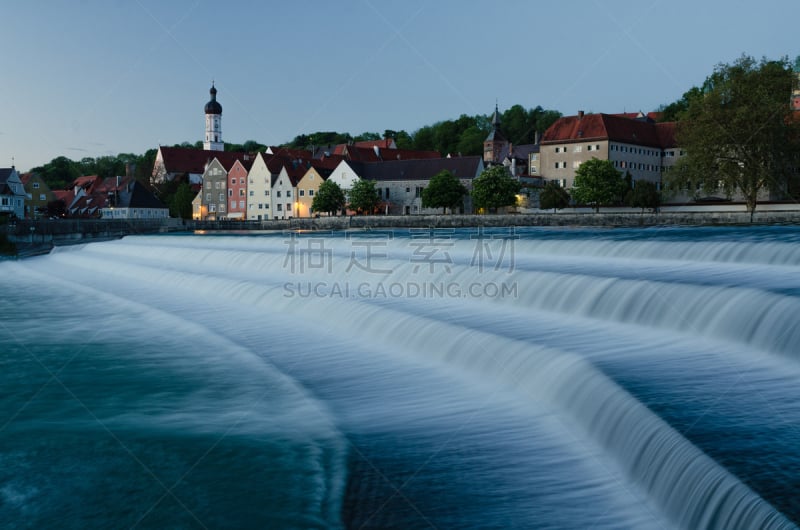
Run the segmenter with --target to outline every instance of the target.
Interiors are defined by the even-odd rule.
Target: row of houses
[[[429,152],[416,152],[399,149],[384,141],[385,148],[367,143],[359,145],[340,146],[316,159],[311,151],[272,149],[256,154],[216,152],[177,147],[159,147],[154,173],[155,181],[182,179],[192,184],[198,192],[193,203],[193,218],[203,220],[262,220],[313,217],[319,213],[313,210],[313,200],[322,183],[331,179],[347,193],[360,178],[375,181],[381,199],[380,212],[393,215],[409,215],[436,212],[422,207],[422,191],[433,176],[442,171],[450,171],[470,190],[473,181],[485,168],[481,157],[442,157],[437,152],[435,157]],[[470,212],[472,207],[467,197],[463,211]]]
[[[146,186],[134,179],[131,175],[105,178],[95,175],[79,177],[63,190],[51,190],[42,177],[35,173],[19,174],[14,166],[10,168],[0,168],[0,216],[31,219],[54,217],[132,219],[156,219],[169,217],[169,210]]]

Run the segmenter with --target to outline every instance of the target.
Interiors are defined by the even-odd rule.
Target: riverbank
[[[756,211],[751,222],[750,213],[739,211],[674,211],[654,213],[637,213],[628,211],[535,213],[490,215],[428,215],[406,216],[343,216],[255,221],[186,221],[171,219],[140,222],[91,220],[19,221],[8,230],[6,253],[21,258],[47,254],[55,247],[118,239],[127,235],[184,232],[271,231],[301,230],[326,231],[383,229],[499,227],[518,226],[563,227],[603,227],[607,228],[677,226],[788,225],[800,224],[800,210],[772,211]]]
[[[186,228],[193,230],[290,230],[294,229],[309,230],[333,230],[391,228],[450,228],[524,226],[567,226],[616,227],[668,226],[736,225],[765,224],[800,224],[800,211],[772,211],[756,212],[751,222],[749,212],[705,212],[684,212],[634,213],[627,212],[506,214],[500,215],[429,215],[407,216],[347,216],[242,222],[220,221],[195,221],[187,222]]]

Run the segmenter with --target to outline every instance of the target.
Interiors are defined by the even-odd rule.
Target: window
[[[555,162],[554,164],[554,168],[557,169],[560,167],[559,162]]]
[[[230,203],[230,209],[235,209],[236,207],[236,202],[235,200],[231,200]]]
[[[45,201],[46,199],[46,195],[44,194],[40,194],[39,196],[39,200],[41,201]]]
[[[390,188],[386,187],[388,188],[385,188],[385,198],[388,199],[389,199],[390,195]]]
[[[280,198],[281,196],[281,192],[282,191],[278,190],[276,192],[276,197]]]
[[[534,153],[535,154],[531,154],[531,156],[530,160],[533,161],[537,161],[538,159],[538,154]]]
[[[206,181],[205,184],[205,188],[207,189],[211,189],[212,187],[212,183],[210,181]]]
[[[555,149],[555,153],[560,153],[560,147],[556,147]]]
[[[282,204],[278,203],[280,204],[277,204],[277,209],[278,211],[282,211]]]
[[[39,187],[40,187],[38,182],[34,182],[33,185],[33,189],[39,189]]]
[[[227,211],[225,209],[226,207],[224,203],[219,205],[219,212],[223,212]]]
[[[265,196],[269,196],[270,194],[270,190],[265,190]]]
[[[211,194],[209,191],[206,195],[206,202],[210,202],[211,200]]]
[[[580,167],[581,163],[580,161],[576,160],[574,161],[573,162],[573,169],[576,169]]]
[[[576,153],[582,152],[582,146],[580,145],[575,145],[573,151]],[[591,146],[589,146],[589,151],[591,148]]]
[[[410,187],[406,187],[406,193],[410,193]]]
[[[225,200],[224,193],[219,193],[219,200],[220,202],[224,202]]]
[[[245,180],[244,177],[241,177],[240,180],[240,184],[244,185],[245,184]]]
[[[591,152],[593,147],[592,145],[588,145],[587,147],[587,151],[590,151]]]
[[[244,188],[240,188],[239,191],[239,195],[240,197],[244,197],[245,195],[245,190]]]
[[[300,197],[304,197],[305,195],[305,190],[301,189],[299,191],[299,195]]]
[[[252,197],[254,196],[254,190],[250,190],[249,192],[249,196]]]
[[[221,182],[219,181],[215,181],[214,184],[214,188],[216,189],[220,189],[221,187]]]
[[[239,203],[239,207],[240,209],[244,209],[245,207],[245,202],[244,200],[240,200]]]
[[[310,189],[308,194],[310,198],[311,197],[314,196],[314,190],[312,189]]]
[[[292,194],[291,190],[287,190],[286,193],[286,197],[289,198],[291,197],[291,192]]]
[[[230,198],[233,194],[233,190],[232,189],[228,189],[228,195]]]
[[[210,212],[216,212],[216,204],[210,204],[209,209]]]
[[[258,209],[261,210],[263,209],[263,203],[259,203],[258,205]]]
[[[600,149],[600,145],[598,144],[596,145],[595,146],[595,151],[599,151]]]

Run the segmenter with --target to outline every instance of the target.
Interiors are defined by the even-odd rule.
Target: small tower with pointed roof
[[[213,82],[210,91],[211,100],[205,106],[205,129],[204,150],[217,151],[224,151],[224,144],[222,139],[221,126],[222,107],[216,100],[217,91]]]
[[[484,142],[484,164],[488,166],[502,163],[501,157],[503,151],[508,144],[507,140],[501,131],[501,122],[497,103],[495,109],[492,119],[492,129]]]
[[[796,111],[800,111],[800,56],[798,56],[795,61],[793,70],[795,78],[793,82],[793,87],[791,99],[791,106],[792,110]]]

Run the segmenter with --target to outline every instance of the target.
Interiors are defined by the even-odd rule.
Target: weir
[[[302,381],[310,393],[325,395],[335,411],[342,407],[339,392],[365,392],[390,412],[392,401],[367,379],[401,377],[400,366],[411,365],[464,382],[479,392],[508,394],[514,409],[547,410],[584,445],[577,458],[600,458],[614,488],[647,498],[645,512],[651,511],[662,524],[684,528],[794,528],[794,523],[772,505],[793,494],[789,483],[781,493],[752,490],[745,466],[733,467],[715,460],[669,423],[673,420],[647,407],[614,375],[615,365],[630,374],[651,362],[650,345],[667,356],[666,337],[673,333],[675,353],[691,357],[692,340],[698,349],[731,350],[743,382],[759,390],[770,371],[790,362],[795,374],[798,296],[775,287],[765,290],[757,279],[774,268],[790,279],[800,266],[795,246],[781,239],[718,242],[719,252],[699,250],[697,241],[630,241],[586,239],[578,242],[567,234],[546,241],[524,232],[514,248],[516,266],[480,270],[471,262],[476,242],[458,233],[438,248],[450,255],[449,271],[439,264],[431,274],[415,260],[410,238],[393,238],[378,248],[384,257],[374,267],[392,272],[378,273],[350,266],[353,253],[364,249],[345,238],[323,238],[333,266],[290,270],[285,237],[141,237],[65,250],[27,262],[38,275],[53,275],[79,288],[142,300],[143,307],[174,314],[254,350],[258,344],[271,344],[263,358]],[[346,295],[340,296],[293,295],[285,290],[287,283],[369,285],[422,282],[517,286],[517,296],[471,296],[465,287],[456,297],[437,291],[427,297]],[[577,272],[556,272],[573,266],[577,256],[603,256],[603,268],[595,274],[585,262]],[[794,400],[784,407],[776,423],[800,418],[800,405]],[[740,429],[747,438],[748,420],[714,427],[723,437],[727,429]],[[728,264],[724,281],[715,277],[712,264],[721,259]],[[423,406],[446,417],[446,408],[432,400]],[[787,439],[786,465],[794,461],[797,449]],[[693,362],[713,373],[705,352]],[[670,391],[691,398],[689,390],[671,385]],[[759,363],[758,355],[771,352],[770,362]],[[364,429],[355,417],[346,429]],[[751,372],[754,363],[763,364],[763,373]],[[769,416],[771,407],[753,403]],[[353,381],[345,387],[335,381],[339,378]],[[1,264],[12,274],[17,264]],[[664,364],[664,374],[678,368]],[[411,408],[402,414],[423,414]],[[657,260],[659,244],[665,258]],[[323,340],[325,349],[311,344]],[[800,514],[790,513],[796,524]]]

